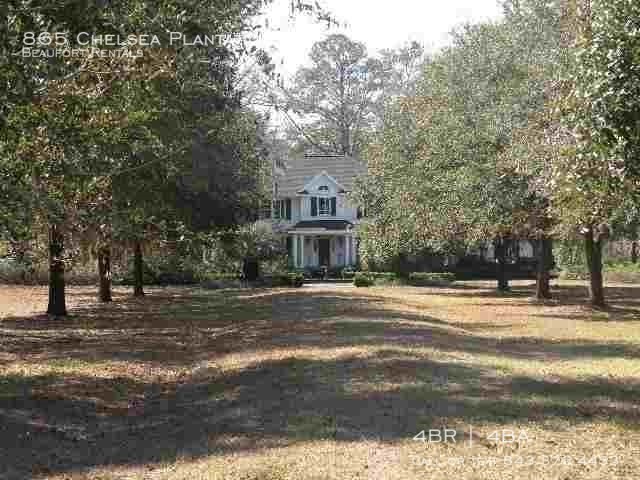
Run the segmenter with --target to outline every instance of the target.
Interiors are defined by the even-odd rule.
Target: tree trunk
[[[537,267],[536,290],[536,299],[541,300],[552,298],[550,287],[550,271],[553,265],[553,246],[552,239],[545,236],[537,240]]]
[[[638,260],[638,241],[633,241],[631,245],[631,262],[635,264]]]
[[[50,226],[49,233],[49,292],[47,313],[56,316],[67,316],[65,296],[65,280],[64,276],[65,268],[63,256],[64,250],[64,237],[59,226],[54,224]]]
[[[134,244],[134,296],[138,297],[145,295],[143,288],[143,259],[142,246],[140,241],[136,240]]]
[[[588,231],[585,235],[585,249],[587,265],[589,270],[590,278],[590,300],[593,307],[598,308],[605,308],[605,303],[602,266],[602,254],[603,240],[599,238],[597,241],[594,237],[594,231],[593,227],[589,227]]]
[[[98,249],[98,262],[99,284],[99,300],[102,302],[112,302],[111,279],[111,251],[109,246],[103,246]]]
[[[504,238],[498,238],[494,240],[494,248],[496,263],[497,290],[502,291],[509,291],[509,282],[507,272],[507,240]]]

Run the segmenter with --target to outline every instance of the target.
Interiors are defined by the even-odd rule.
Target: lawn
[[[68,291],[72,317],[60,322],[37,314],[46,303],[46,288],[0,286],[0,478],[103,479],[141,478],[156,479],[291,480],[361,479],[599,479],[640,479],[640,286],[617,284],[609,287],[610,310],[595,312],[586,307],[586,289],[581,282],[561,282],[555,287],[556,300],[541,304],[531,302],[532,282],[519,281],[511,294],[497,294],[487,282],[467,282],[452,288],[378,287],[360,290],[346,286],[315,286],[296,289],[215,291],[179,288],[151,289],[145,299],[134,299],[118,288],[112,305],[96,305],[94,289],[79,286]]]

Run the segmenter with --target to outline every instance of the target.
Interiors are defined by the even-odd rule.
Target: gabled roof
[[[284,173],[278,180],[278,189],[279,195],[286,197],[293,197],[302,190],[317,176],[323,172],[325,172],[334,179],[347,191],[352,190],[356,177],[365,173],[366,169],[362,163],[352,157],[332,155],[309,155],[291,159],[287,163]]]

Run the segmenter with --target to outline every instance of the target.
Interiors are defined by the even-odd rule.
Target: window
[[[291,220],[291,199],[286,199],[284,200],[276,200],[274,208],[274,218],[276,219]]]
[[[311,217],[322,216],[331,216],[335,217],[337,212],[336,201],[336,197],[311,197]]]
[[[322,216],[329,216],[330,214],[330,199],[328,198],[320,198],[318,199],[319,207],[319,215]]]
[[[329,189],[328,186],[324,185],[318,187],[318,191],[328,193]]]

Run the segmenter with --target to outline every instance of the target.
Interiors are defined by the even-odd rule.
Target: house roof
[[[292,197],[301,192],[307,184],[313,180],[318,174],[325,172],[338,182],[346,191],[352,190],[356,177],[365,173],[366,169],[362,163],[352,157],[333,155],[307,155],[288,160],[284,173],[278,180],[278,191],[280,196],[288,197]]]
[[[323,228],[327,230],[346,230],[354,225],[352,223],[344,220],[315,220],[311,221],[302,221],[296,224],[293,228],[296,229],[319,229]]]

